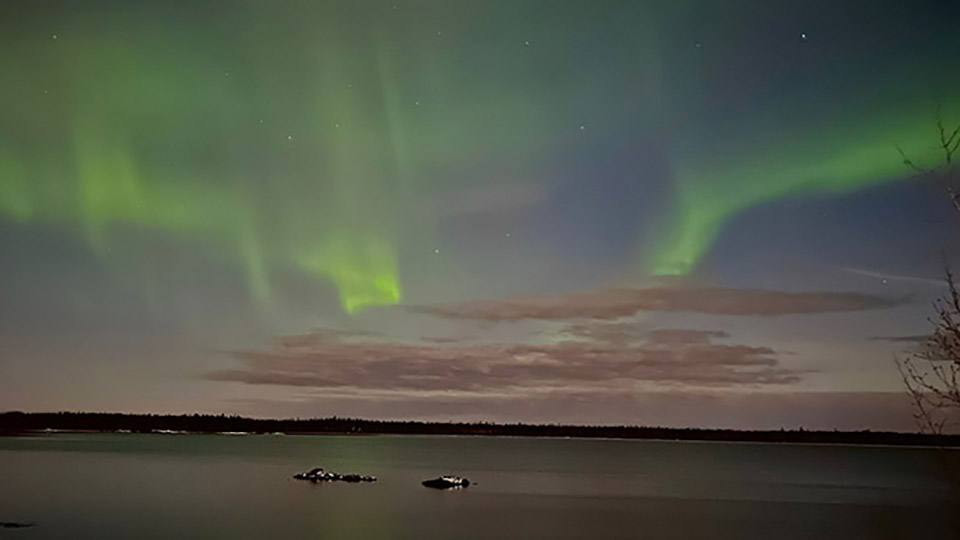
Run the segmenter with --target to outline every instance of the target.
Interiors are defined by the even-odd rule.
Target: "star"
[[[414,104],[415,106],[419,106],[420,105],[420,101],[418,100],[419,101],[415,101]]]
[[[530,46],[530,42],[531,41],[527,40],[523,42],[525,46]]]
[[[292,135],[288,135],[287,138],[289,140],[293,140],[293,136]]]
[[[437,248],[436,247],[433,251],[435,255],[439,255],[440,254],[440,250]]]
[[[801,33],[800,35],[801,39],[806,40],[807,40],[807,34],[805,33]]]
[[[58,40],[58,36],[57,34],[53,34],[52,37],[53,40]]]
[[[702,44],[700,42],[696,42],[698,43],[695,43],[695,47],[699,49],[700,48],[702,48]]]
[[[581,131],[585,130],[585,125],[580,124],[579,128]]]
[[[339,123],[335,123],[334,126],[335,128],[339,128],[340,126],[340,124]]]

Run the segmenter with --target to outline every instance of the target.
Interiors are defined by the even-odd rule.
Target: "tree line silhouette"
[[[960,446],[960,435],[871,431],[826,431],[798,429],[784,430],[748,430],[636,426],[535,424],[474,422],[470,423],[372,420],[336,417],[305,419],[259,419],[237,416],[200,414],[176,415],[74,412],[28,413],[14,411],[0,414],[0,435],[23,435],[47,431],[160,433],[167,432],[196,433],[200,434],[242,432],[257,434],[281,433],[291,435],[306,434],[432,435],[503,436],[639,439],[706,441],[757,442],[942,446]]]

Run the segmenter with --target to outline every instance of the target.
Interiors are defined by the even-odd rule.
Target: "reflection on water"
[[[942,468],[944,459],[960,462],[956,454],[927,449],[662,442],[651,441],[389,436],[247,436],[118,434],[114,435],[63,435],[0,439],[0,522],[37,522],[35,527],[1,532],[12,538],[544,538],[673,538],[677,539],[778,538],[945,538],[958,536],[957,503]],[[377,476],[376,484],[300,483],[290,476],[316,466]],[[451,472],[477,483],[464,490],[446,492],[422,488],[419,482]]]

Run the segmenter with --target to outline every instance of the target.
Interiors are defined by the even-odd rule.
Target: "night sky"
[[[4,2],[0,13],[0,409],[237,413],[258,416],[326,416],[773,428],[912,429],[909,406],[894,361],[929,331],[930,301],[946,291],[940,280],[944,256],[952,261],[956,223],[943,193],[905,167],[898,148],[919,164],[936,164],[936,115],[960,122],[960,3],[947,1],[433,1]]]

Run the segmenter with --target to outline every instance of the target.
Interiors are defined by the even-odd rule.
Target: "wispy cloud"
[[[514,214],[524,211],[541,203],[546,195],[545,191],[542,187],[531,184],[515,183],[488,185],[461,190],[453,190],[436,195],[433,204],[435,213],[441,217],[472,215],[493,215]]]
[[[721,315],[746,315],[765,316],[857,311],[886,308],[902,304],[905,300],[852,292],[792,292],[723,288],[656,287],[652,288],[622,288],[601,290],[546,297],[525,297],[499,300],[470,302],[452,305],[418,306],[409,308],[439,317],[491,321],[513,321],[526,319],[557,320],[580,318],[585,319],[614,319],[631,316],[641,311],[684,312]]]
[[[881,341],[907,343],[924,343],[930,340],[932,336],[929,334],[922,334],[920,335],[885,336],[875,336],[870,338],[870,341]]]
[[[235,352],[242,367],[208,373],[205,378],[250,384],[332,389],[368,395],[372,391],[411,396],[432,392],[462,395],[518,395],[570,393],[601,393],[632,388],[645,384],[707,388],[788,385],[799,382],[805,372],[781,366],[774,350],[767,347],[719,343],[714,340],[726,337],[724,332],[678,329],[643,330],[618,323],[597,322],[594,329],[581,324],[569,328],[567,334],[575,338],[544,344],[484,344],[464,346],[443,346],[426,342],[410,343],[345,339],[320,333],[282,338],[269,350]]]
[[[843,267],[842,269],[847,272],[872,278],[885,281],[917,283],[934,287],[945,287],[947,283],[942,279],[937,279],[924,277],[896,274],[878,271],[864,269],[851,267]]]

